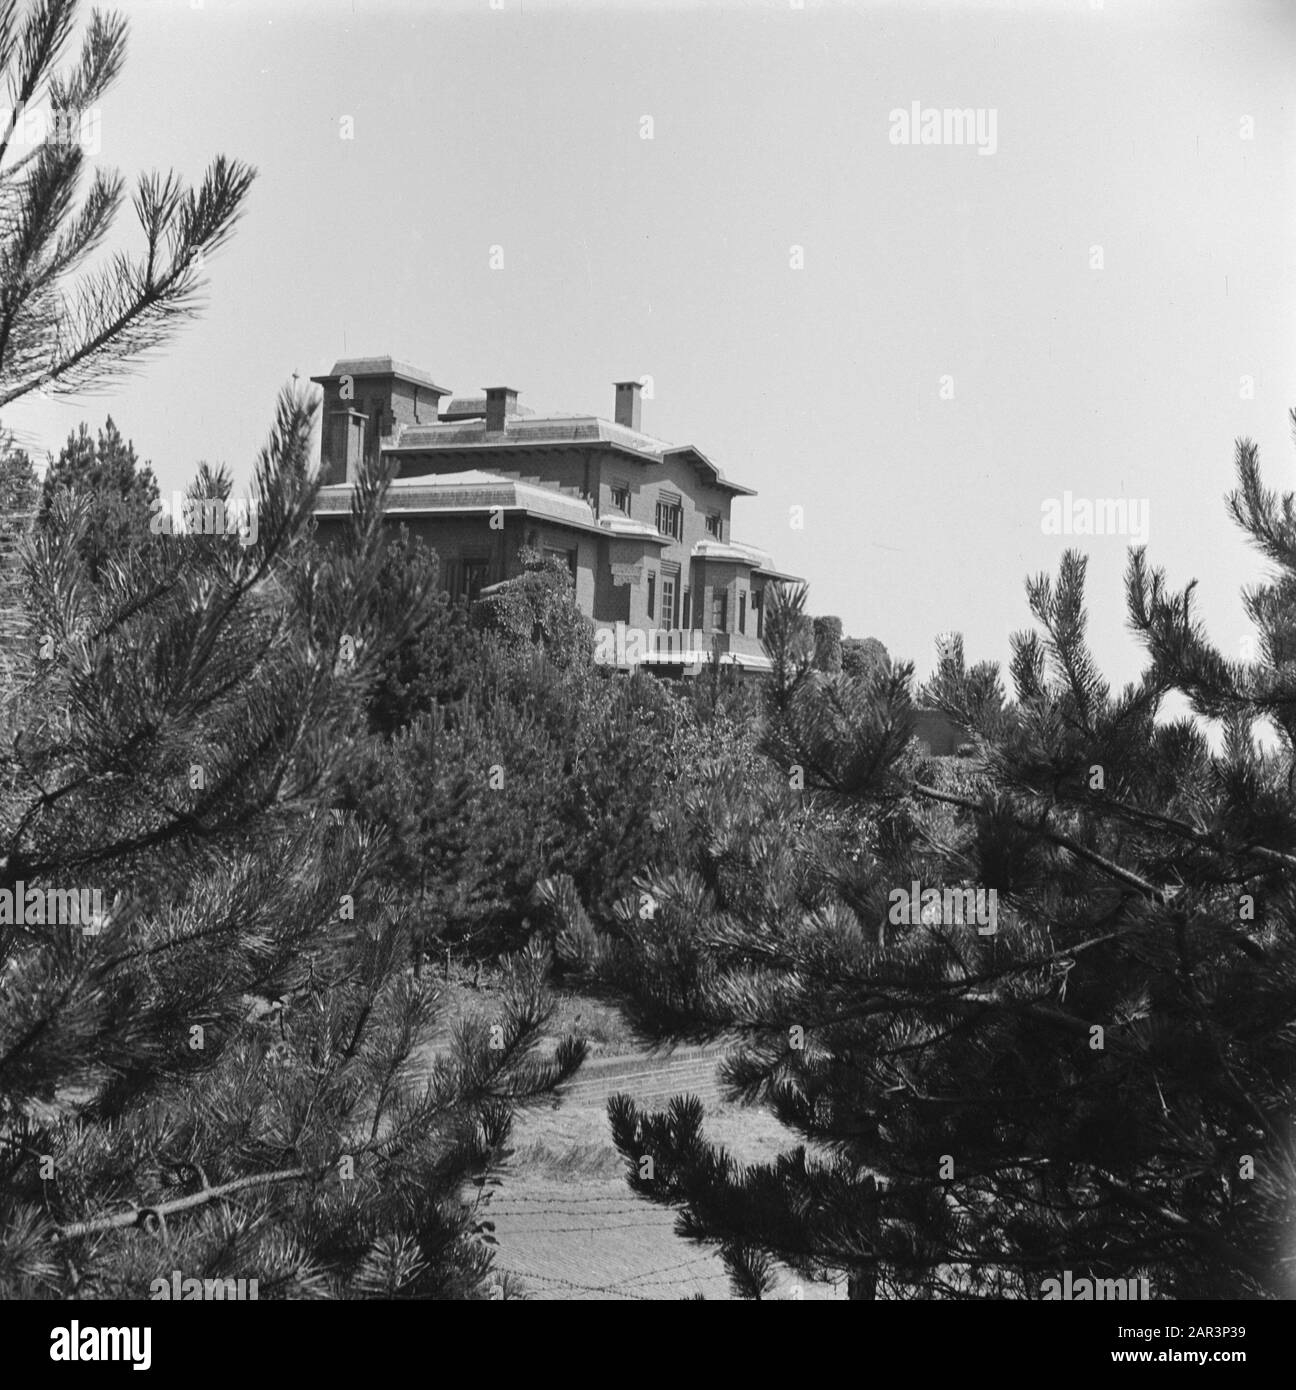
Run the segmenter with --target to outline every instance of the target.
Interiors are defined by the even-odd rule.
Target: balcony
[[[693,659],[692,654],[701,653],[709,658],[716,653],[723,655],[731,653],[730,633],[672,628],[651,630],[646,633],[648,655],[657,659],[672,657],[689,660]]]
[[[769,670],[769,663],[759,642],[753,637],[733,633],[672,628],[642,630],[618,623],[600,625],[596,637],[596,661],[623,669],[630,669],[641,665],[650,668],[681,667],[694,674],[718,656],[723,664],[761,671]]]

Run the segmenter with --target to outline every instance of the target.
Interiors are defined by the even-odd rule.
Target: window
[[[677,626],[676,615],[676,600],[678,589],[678,576],[662,573],[661,626],[671,630]]]
[[[654,618],[656,583],[656,573],[649,573],[647,580],[647,615],[649,619]]]
[[[752,590],[752,607],[755,615],[756,625],[756,636],[759,641],[763,636],[763,590]]]
[[[617,482],[612,485],[610,490],[611,496],[611,506],[628,516],[630,512],[630,489],[627,483]]]
[[[738,620],[738,632],[745,635],[746,629],[747,596],[745,591],[741,591],[739,595]]]
[[[656,525],[659,533],[669,536],[676,540],[682,540],[683,524],[682,500],[678,494],[661,493],[656,504]]]
[[[706,529],[708,533],[717,539],[723,539],[722,530],[722,515],[718,512],[708,512],[706,519]]]
[[[681,624],[682,628],[687,629],[691,628],[691,590],[687,588],[683,590],[682,607],[682,617]]]
[[[727,620],[727,591],[718,587],[713,593],[712,606],[712,629],[717,632],[723,632],[727,630],[726,624]]]
[[[490,562],[486,559],[465,559],[462,563],[462,585],[461,594],[471,602],[477,598],[480,591],[488,582]]]
[[[577,551],[573,549],[565,549],[545,547],[544,554],[547,559],[555,559],[563,564],[574,579],[577,572]]]

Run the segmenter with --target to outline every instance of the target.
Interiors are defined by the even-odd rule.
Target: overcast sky
[[[100,159],[129,174],[169,165],[194,180],[218,151],[259,166],[248,213],[229,247],[212,261],[208,310],[136,377],[91,399],[26,403],[3,419],[37,448],[56,448],[75,422],[111,414],[170,491],[202,460],[229,464],[241,489],[271,420],[277,389],[348,354],[403,356],[457,391],[508,383],[533,407],[612,414],[614,380],[651,376],[643,428],[674,443],[692,442],[759,497],[735,501],[732,531],[811,583],[811,606],[929,670],[937,631],[962,630],[970,659],[1009,657],[1008,634],[1028,624],[1022,582],[1075,544],[1090,552],[1091,632],[1102,667],[1116,683],[1135,677],[1142,659],[1125,629],[1121,579],[1130,537],[1045,534],[1049,500],[1145,502],[1149,554],[1179,584],[1197,576],[1208,630],[1234,656],[1247,630],[1238,591],[1262,572],[1223,512],[1236,436],[1257,439],[1271,486],[1294,485],[1287,409],[1296,403],[1296,121],[1291,102],[1296,4],[1255,0],[985,4],[559,4],[512,0],[442,3],[137,0],[125,73],[102,110]],[[981,112],[982,145],[898,143],[914,106]]]

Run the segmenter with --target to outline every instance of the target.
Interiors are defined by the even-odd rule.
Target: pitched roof
[[[694,444],[672,445],[645,433],[593,415],[555,411],[540,413],[513,399],[513,412],[506,418],[504,430],[487,434],[484,419],[445,420],[432,424],[404,425],[397,422],[395,438],[383,445],[384,451],[407,452],[474,447],[531,447],[557,443],[602,443],[652,463],[673,457],[686,456],[710,474],[714,485],[734,495],[756,495],[754,490],[726,480],[722,471]],[[310,378],[319,385],[330,384],[343,376],[359,377],[394,376],[438,392],[442,397],[441,416],[486,415],[486,398],[483,393],[453,397],[449,389],[437,385],[426,371],[393,356],[339,358],[329,374]]]
[[[384,452],[413,453],[470,448],[524,448],[560,443],[605,443],[649,462],[662,462],[671,457],[688,456],[710,473],[715,485],[736,495],[754,495],[754,490],[728,481],[718,467],[694,445],[673,445],[644,433],[596,416],[552,412],[511,415],[505,419],[503,431],[488,432],[484,418],[399,426],[393,441],[384,445]]]

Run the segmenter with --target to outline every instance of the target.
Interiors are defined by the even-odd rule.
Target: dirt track
[[[768,1159],[796,1141],[765,1110],[722,1103],[715,1075],[720,1050],[689,1049],[666,1055],[643,1052],[599,1057],[588,1062],[557,1105],[520,1118],[515,1140],[516,1154],[491,1202],[490,1219],[496,1221],[497,1267],[518,1279],[528,1298],[591,1300],[688,1299],[700,1294],[711,1300],[734,1297],[722,1264],[712,1249],[674,1235],[675,1212],[635,1197],[624,1183],[621,1160],[612,1146],[605,1109],[608,1096],[624,1091],[640,1102],[662,1106],[675,1094],[696,1093],[706,1105],[705,1133],[745,1161]],[[811,1283],[784,1271],[775,1298],[843,1299],[845,1288]]]

